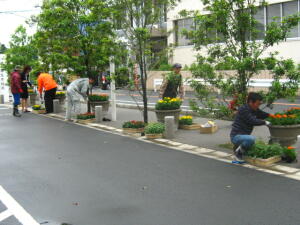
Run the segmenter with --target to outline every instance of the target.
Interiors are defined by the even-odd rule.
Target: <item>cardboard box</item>
[[[200,126],[200,133],[205,134],[211,134],[217,132],[218,128],[218,127],[216,124],[215,126],[209,127],[204,127]]]

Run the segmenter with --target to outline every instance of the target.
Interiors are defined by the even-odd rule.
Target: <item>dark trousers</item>
[[[53,113],[53,101],[55,98],[57,88],[52,88],[54,89],[51,89],[47,91],[45,91],[45,93],[44,97],[45,103],[46,113]]]

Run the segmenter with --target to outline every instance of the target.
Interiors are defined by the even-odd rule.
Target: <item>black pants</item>
[[[53,101],[55,98],[57,88],[52,88],[54,89],[51,89],[47,91],[45,91],[45,95],[44,97],[45,103],[46,113],[53,113]]]

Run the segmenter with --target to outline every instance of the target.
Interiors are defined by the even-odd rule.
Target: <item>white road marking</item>
[[[0,222],[8,218],[14,214],[9,210],[8,209],[6,210],[0,214]]]
[[[27,212],[26,213],[25,209],[12,198],[11,195],[4,190],[2,186],[0,186],[0,199],[2,202],[7,208],[8,213],[6,211],[0,214],[0,222],[4,220],[5,214],[6,216],[10,213],[9,212],[17,218],[19,222],[23,224],[24,225],[41,225],[36,221],[35,221],[31,215]],[[4,219],[1,220],[1,217],[3,213],[5,213],[3,216]]]

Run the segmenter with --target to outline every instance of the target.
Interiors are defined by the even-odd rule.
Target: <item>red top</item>
[[[21,82],[21,75],[17,72],[15,71],[11,73],[11,91],[13,94],[17,94],[22,92],[21,84],[22,80]]]

